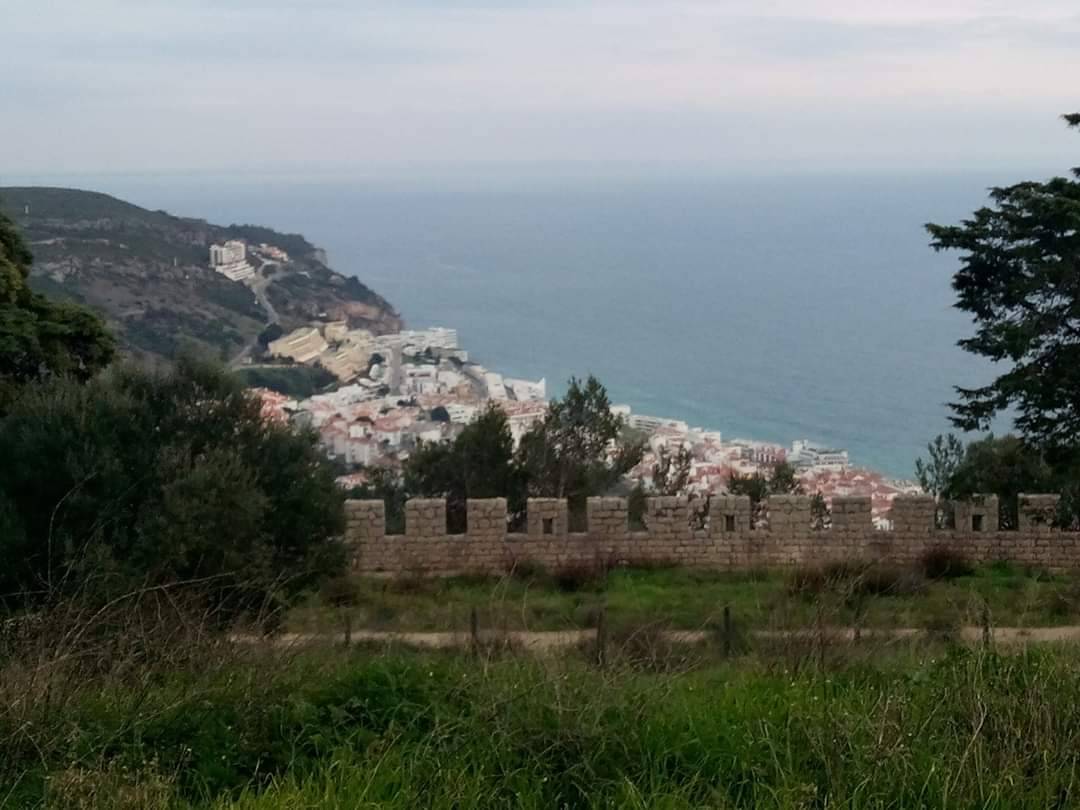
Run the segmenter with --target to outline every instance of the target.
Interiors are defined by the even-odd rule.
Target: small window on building
[[[981,514],[972,515],[972,530],[975,532],[984,532],[984,520],[985,516]]]
[[[736,527],[736,522],[735,515],[729,514],[724,516],[725,526],[725,531],[730,532],[734,532]]]
[[[545,535],[554,535],[554,518],[542,518],[542,533]]]

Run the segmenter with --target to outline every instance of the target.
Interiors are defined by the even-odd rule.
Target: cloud
[[[1023,115],[1029,128],[1000,125],[984,134],[987,146],[1003,155],[1044,154],[1055,159],[1073,146],[1052,118],[1076,105],[1074,76],[1080,75],[1080,17],[1072,0],[912,0],[891,4],[849,0],[629,0],[502,2],[494,0],[316,0],[303,3],[280,0],[104,0],[43,2],[5,10],[11,32],[0,52],[0,170],[11,160],[38,167],[76,164],[94,170],[245,165],[249,162],[367,161],[600,160],[666,160],[673,154],[713,164],[763,159],[761,145],[775,143],[767,128],[798,114],[804,138],[775,145],[807,160],[852,153],[883,161],[951,160],[972,141],[959,135],[966,121],[1001,121]],[[79,144],[63,140],[77,119]],[[927,132],[941,132],[940,142],[927,142]]]

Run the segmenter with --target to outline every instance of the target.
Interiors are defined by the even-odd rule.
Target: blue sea
[[[32,181],[86,187],[115,194],[145,206],[222,223],[251,222],[302,233],[327,250],[333,268],[357,276],[395,304],[410,326],[453,325],[474,359],[509,376],[546,379],[556,395],[571,375],[596,374],[615,400],[639,412],[676,418],[737,436],[789,443],[801,437],[849,449],[854,462],[906,478],[930,437],[949,429],[947,405],[954,386],[985,383],[993,370],[954,345],[972,329],[965,315],[952,309],[950,278],[958,257],[933,253],[923,223],[956,221],[984,202],[988,185],[1025,177],[1000,171],[949,175],[827,175],[701,177],[462,183],[237,176],[5,178],[8,183]]]

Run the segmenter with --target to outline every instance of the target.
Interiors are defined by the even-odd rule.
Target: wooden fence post
[[[479,621],[478,610],[476,606],[472,606],[470,614],[470,644],[472,652],[475,654],[479,653],[480,648]]]
[[[723,648],[723,654],[726,658],[731,656],[733,644],[732,635],[732,627],[731,610],[729,605],[725,605],[723,611],[723,636],[722,640]]]
[[[825,668],[826,649],[825,632],[823,618],[823,611],[819,600],[819,602],[816,610],[815,621],[817,631],[818,655],[818,664],[819,672],[824,672]]]
[[[608,637],[606,613],[606,605],[601,607],[598,616],[596,634],[596,665],[600,668],[605,668],[607,660],[607,649]]]

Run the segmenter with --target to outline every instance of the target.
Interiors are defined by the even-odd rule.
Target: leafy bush
[[[334,375],[319,366],[261,366],[240,369],[235,373],[244,384],[251,387],[262,387],[292,397],[302,399],[308,398],[337,381]]]
[[[346,575],[341,575],[326,581],[320,590],[320,597],[322,602],[327,605],[340,608],[356,606],[359,600],[359,587],[356,580]]]
[[[254,608],[269,599],[290,595],[343,568],[344,550],[332,538],[344,529],[343,497],[312,433],[298,432],[262,419],[259,402],[219,368],[185,357],[168,373],[122,367],[83,386],[59,379],[30,387],[0,422],[0,523],[0,552],[7,563],[0,572],[0,590],[50,597],[90,587],[106,592],[197,579],[235,607]]]
[[[924,575],[931,580],[947,580],[971,575],[975,572],[972,563],[962,554],[946,546],[938,545],[927,549],[920,555],[919,566]]]
[[[279,323],[275,322],[265,327],[260,333],[257,338],[258,344],[265,348],[272,342],[280,338],[286,333]]]
[[[608,574],[610,568],[605,561],[599,559],[590,562],[570,563],[560,566],[551,573],[551,580],[556,589],[565,593],[572,593],[587,590],[594,590],[601,587]]]
[[[789,594],[812,597],[830,593],[837,593],[852,598],[872,596],[908,596],[920,593],[925,589],[926,584],[919,572],[896,566],[883,566],[848,560],[830,562],[820,566],[798,568],[788,576],[787,589]]]

